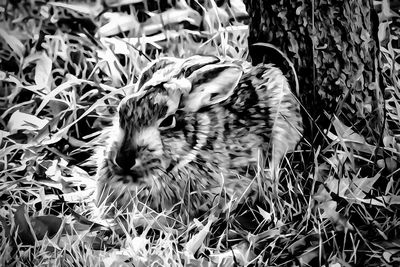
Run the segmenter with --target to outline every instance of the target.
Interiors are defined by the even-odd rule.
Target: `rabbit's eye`
[[[175,127],[176,123],[175,115],[173,114],[168,116],[160,123],[160,125],[159,126],[161,130],[169,129]]]

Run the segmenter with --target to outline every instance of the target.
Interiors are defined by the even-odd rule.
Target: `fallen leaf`
[[[143,2],[143,0],[104,0],[104,2],[107,6],[112,7],[116,7],[126,5],[134,4]]]
[[[39,216],[33,217],[30,219],[32,227],[36,236],[37,240],[42,240],[46,235],[50,238],[52,238],[60,229],[62,225],[62,219],[56,216],[52,215],[47,215],[43,216]]]
[[[326,218],[334,220],[334,221],[338,219],[339,214],[336,210],[337,206],[337,202],[332,200],[329,200],[318,205],[319,208],[323,210],[322,215],[321,213],[321,218]]]
[[[35,243],[35,238],[33,234],[33,230],[29,224],[27,218],[28,217],[26,213],[25,206],[25,204],[21,204],[23,205],[18,206],[15,213],[14,214],[14,222],[17,227],[16,231],[17,229],[18,236],[22,243],[25,244],[30,245],[34,245]]]
[[[112,252],[107,252],[106,255],[103,255],[101,260],[102,264],[101,266],[108,267],[130,267],[133,265],[127,262],[131,259],[130,258],[128,255],[124,255],[115,250],[110,251]],[[141,267],[140,265],[137,267]]]
[[[248,266],[252,264],[250,264],[256,257],[255,253],[251,251],[248,243],[246,242],[242,242],[233,246],[231,250],[221,253],[216,253],[212,254],[209,256],[212,262],[218,266]]]
[[[271,213],[268,212],[261,208],[262,207],[257,206],[258,210],[263,217],[266,222],[270,222],[272,217]]]
[[[354,177],[352,178],[352,182],[350,186],[350,190],[353,196],[357,198],[365,198],[366,194],[367,194],[372,190],[375,183],[380,177],[380,173],[377,173],[374,177],[370,178],[362,178]]]
[[[143,236],[136,236],[138,237],[133,237],[133,238],[129,240],[128,247],[131,253],[132,251],[133,255],[139,255],[144,256],[146,253],[146,246],[148,246],[150,242],[150,240]]]
[[[299,255],[298,259],[300,263],[300,266],[312,266],[309,264],[313,259],[318,258],[319,254],[319,251],[317,247],[313,248],[307,248],[307,251],[300,256]],[[322,266],[322,265],[323,264],[319,265]]]
[[[96,1],[95,0],[94,4],[79,3],[80,2],[70,3],[54,2],[50,2],[47,4],[57,7],[59,7],[72,10],[80,14],[84,14],[84,15],[92,17],[92,18],[98,16],[103,10],[103,6],[100,2]]]
[[[352,149],[370,154],[374,154],[375,147],[367,143],[364,137],[357,133],[352,130],[352,128],[345,125],[335,116],[333,117],[332,123],[334,127],[337,134],[337,136],[331,133],[328,134],[328,137],[335,141],[340,141],[345,150],[347,146],[352,148]]]
[[[15,133],[19,130],[23,130],[34,131],[42,129],[48,122],[49,121],[45,119],[41,119],[34,115],[29,114],[18,111],[15,111],[11,116],[8,122],[7,126],[10,133]]]
[[[94,194],[95,188],[90,188],[86,190],[77,191],[68,193],[66,193],[62,195],[64,199],[67,203],[80,203],[86,200],[88,201]]]
[[[52,77],[51,73],[52,69],[52,61],[47,55],[45,52],[41,52],[43,53],[40,53],[40,56],[36,62],[35,74],[34,78],[36,85],[40,86],[44,88],[45,88],[46,92],[50,92],[51,88]]]
[[[380,159],[377,161],[377,165],[381,168],[383,169],[385,168],[389,171],[393,172],[397,170],[398,168],[398,161],[393,157],[389,157],[384,159]]]
[[[232,12],[236,18],[241,17],[247,17],[248,15],[245,4],[244,4],[242,0],[230,0],[230,7]]]
[[[392,264],[400,262],[400,249],[398,248],[394,248],[396,249],[388,249],[382,253],[382,256],[387,263],[392,263]],[[394,265],[397,266],[398,264]]]
[[[36,111],[36,115],[38,115],[47,104],[50,100],[54,99],[59,93],[70,88],[75,85],[82,84],[82,80],[78,79],[74,76],[70,74],[67,74],[66,76],[67,80],[66,81],[55,88],[48,94],[44,96],[42,101]]]
[[[98,64],[99,68],[112,79],[112,85],[115,86],[119,86],[122,84],[122,80],[123,80],[121,75],[123,72],[123,68],[120,63],[115,54],[111,49],[107,47],[106,49],[99,50],[98,49],[97,54],[100,60]]]
[[[47,169],[45,172],[46,176],[52,180],[56,182],[60,182],[61,180],[61,170],[58,165],[58,159],[54,159],[51,163],[51,165],[47,167]]]
[[[0,143],[1,143],[3,139],[9,135],[10,135],[10,132],[6,131],[0,130]]]
[[[388,22],[383,22],[379,24],[378,29],[378,38],[381,43],[387,39],[390,34],[390,23]]]
[[[343,231],[346,229],[350,230],[354,230],[354,228],[343,215],[336,211],[337,205],[336,201],[331,200],[318,205],[319,208],[323,210],[323,213],[321,214],[321,218],[325,218],[331,220],[329,221],[333,222],[337,231]]]
[[[380,196],[376,197],[373,199],[365,199],[361,201],[364,203],[380,206],[385,207],[391,205],[399,205],[400,203],[400,196],[396,195],[391,195],[387,196]]]
[[[333,178],[335,177],[330,176],[325,182],[326,187],[330,190],[329,191],[334,193],[343,198],[345,198],[347,195],[350,185],[350,179],[348,178],[343,177],[339,179]]]
[[[379,14],[379,20],[382,21],[390,20],[394,17],[399,17],[399,15],[391,10],[390,5],[390,4],[389,0],[382,0],[381,3],[382,3],[381,7],[381,11]]]
[[[22,42],[14,35],[5,30],[5,26],[4,25],[0,25],[0,38],[1,36],[3,40],[4,39],[7,44],[17,56],[21,59],[22,59],[25,52],[25,48]]]
[[[23,244],[35,245],[35,240],[42,240],[46,235],[51,238],[59,231],[62,225],[62,219],[56,216],[52,215],[37,216],[29,218],[26,212],[26,204],[21,204],[23,205],[18,206],[14,216],[15,225],[17,226],[18,236]]]
[[[216,216],[215,218],[212,214],[208,219],[208,221],[206,225],[185,244],[184,251],[185,254],[188,259],[192,259],[194,258],[194,254],[198,251],[203,244],[204,241],[210,230],[210,228],[213,222],[216,221]]]
[[[196,11],[190,8],[182,9],[172,8],[168,10],[159,14],[150,13],[151,18],[146,21],[143,26],[143,31],[145,35],[151,35],[156,33],[162,30],[166,25],[177,24],[185,21],[189,23],[194,26],[199,27],[201,23],[201,15]]]
[[[115,35],[127,31],[131,31],[133,36],[138,36],[140,31],[141,25],[136,17],[128,14],[113,12],[106,12],[102,16],[109,21],[106,24],[99,28],[98,33],[101,37]]]

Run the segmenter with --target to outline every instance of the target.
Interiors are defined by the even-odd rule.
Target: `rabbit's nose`
[[[135,164],[136,162],[134,153],[126,152],[122,153],[118,153],[118,154],[115,160],[117,165],[122,169],[125,171],[129,171]]]

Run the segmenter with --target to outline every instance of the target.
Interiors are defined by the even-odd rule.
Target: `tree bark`
[[[262,60],[274,63],[288,71],[288,66],[276,52],[261,46],[250,46],[255,43],[261,42],[273,44],[288,56],[293,63],[299,80],[301,101],[313,118],[318,120],[324,117],[323,110],[336,115],[347,125],[353,125],[366,137],[376,139],[371,141],[378,143],[383,125],[383,96],[380,90],[378,57],[379,45],[377,34],[378,20],[371,0],[305,0],[301,1],[287,0],[244,0],[251,20],[250,25],[249,42],[250,54],[255,64]],[[266,55],[263,59],[258,56],[262,53]]]

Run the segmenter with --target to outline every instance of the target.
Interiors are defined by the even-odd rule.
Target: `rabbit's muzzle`
[[[135,159],[128,157],[123,160],[124,163],[118,163],[117,159],[117,164],[115,168],[115,173],[121,176],[121,181],[124,183],[138,183],[145,180],[151,173],[154,169],[158,169],[158,167],[161,163],[161,160],[156,158],[150,159],[143,163],[139,159]],[[120,157],[123,158],[123,156]]]
[[[115,180],[114,182],[121,182],[125,184],[130,183],[136,184],[145,182],[148,177],[158,171],[162,165],[164,166],[161,155],[163,154],[163,148],[158,130],[153,127],[147,127],[137,130],[134,125],[130,125],[124,129],[120,127],[116,127],[113,131],[114,138],[106,152],[106,160],[102,163]]]

